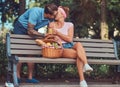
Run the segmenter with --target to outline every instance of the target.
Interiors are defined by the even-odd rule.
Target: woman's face
[[[59,21],[64,20],[64,17],[60,10],[59,9],[55,18],[56,21]]]

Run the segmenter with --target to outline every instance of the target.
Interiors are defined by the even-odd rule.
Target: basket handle
[[[56,42],[57,43],[63,48],[61,40],[58,36],[54,35],[49,35],[45,37],[43,41],[46,42]]]

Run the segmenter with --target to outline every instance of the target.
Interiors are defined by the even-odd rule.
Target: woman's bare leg
[[[76,51],[72,49],[64,49],[63,53],[63,57],[72,58],[76,58],[78,59],[76,59],[76,63],[78,70],[79,76],[81,77],[79,77],[81,82],[83,80],[84,80],[83,66],[84,65],[82,61],[78,58],[77,58],[77,57]]]
[[[78,70],[80,81],[80,87],[88,87],[87,82],[85,80],[83,71],[83,67],[84,65],[82,61],[78,58],[77,59],[76,63],[77,65]]]
[[[73,48],[77,51],[77,54],[81,61],[85,64],[89,63],[87,61],[87,60],[85,51],[81,43],[77,42],[74,46]]]
[[[93,68],[88,65],[90,64],[88,64],[85,51],[81,43],[79,42],[77,42],[74,46],[73,48],[76,50],[78,58],[83,62],[84,66],[83,68],[84,72],[89,72],[93,71]]]
[[[77,57],[77,55],[76,50],[72,49],[65,49],[63,52],[63,57],[72,58],[76,58],[78,59],[76,59],[76,63],[78,70],[80,82],[80,87],[88,87],[87,84],[87,82],[85,80],[83,70],[83,64],[84,66],[83,61],[82,62],[80,58],[78,58]]]
[[[78,57],[76,63],[77,64],[78,72],[80,80],[81,81],[82,81],[86,78],[84,78],[83,67],[83,63]]]

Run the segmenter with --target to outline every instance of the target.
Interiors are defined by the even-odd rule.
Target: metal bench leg
[[[117,65],[116,68],[116,83],[120,82],[119,81],[120,73],[120,65]]]
[[[18,87],[19,86],[17,78],[17,64],[15,63],[13,63],[13,79],[15,87]]]
[[[12,67],[10,62],[8,62],[7,75],[7,82],[10,82],[10,78],[12,70]]]
[[[120,65],[116,65],[115,67],[114,74],[113,84],[118,84],[120,75]]]

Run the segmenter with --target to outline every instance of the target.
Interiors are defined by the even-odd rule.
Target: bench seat
[[[65,63],[72,64],[76,62],[76,60],[74,59],[65,58],[61,58],[53,59],[45,58],[41,57],[43,58],[33,57],[20,57],[18,58],[19,62],[25,63],[29,61],[29,62],[34,63],[62,63],[60,64]],[[119,65],[120,64],[120,60],[115,60],[101,59],[88,59],[89,64],[101,64],[114,65]]]

